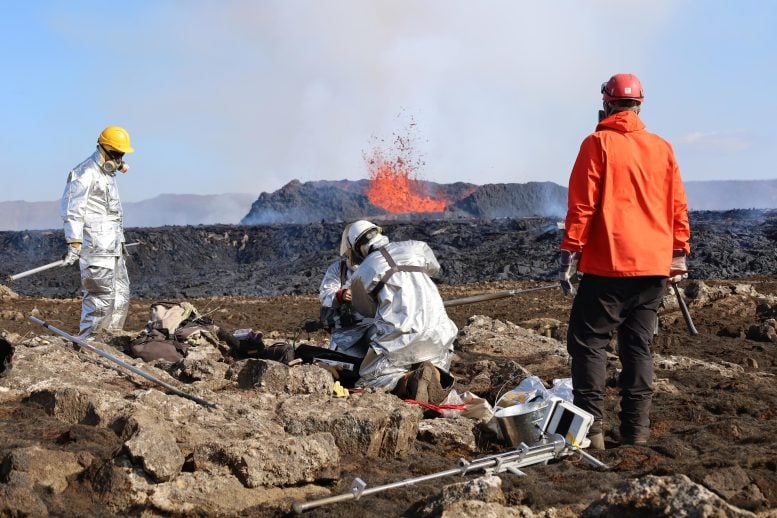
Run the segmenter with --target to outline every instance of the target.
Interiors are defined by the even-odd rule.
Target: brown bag
[[[173,362],[179,361],[185,357],[188,351],[188,346],[185,342],[180,342],[167,339],[164,333],[159,330],[152,330],[141,338],[134,341],[129,347],[129,354],[133,357],[140,358],[145,362],[161,359]]]

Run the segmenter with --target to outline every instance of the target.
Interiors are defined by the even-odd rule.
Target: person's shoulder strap
[[[393,274],[400,271],[405,272],[412,272],[425,273],[425,269],[423,266],[407,265],[398,265],[394,259],[386,249],[383,247],[378,249],[389,265],[389,269],[384,273],[380,280],[370,292],[370,296],[376,299],[378,294]]]

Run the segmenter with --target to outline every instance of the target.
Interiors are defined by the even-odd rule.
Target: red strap
[[[338,290],[336,293],[336,297],[339,304],[343,304],[344,300],[343,299],[344,292],[346,291],[346,288],[345,288]]]
[[[411,404],[417,405],[434,411],[440,414],[443,414],[442,410],[455,410],[464,411],[467,409],[467,405],[465,403],[459,404],[451,404],[437,405],[426,403],[411,399],[405,399],[404,402]]]

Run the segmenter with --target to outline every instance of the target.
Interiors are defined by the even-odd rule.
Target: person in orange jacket
[[[677,280],[687,277],[686,256],[689,252],[689,228],[686,197],[676,160],[670,144],[657,135],[647,132],[639,114],[645,96],[639,78],[631,74],[616,74],[602,85],[603,108],[596,131],[584,139],[570,176],[564,238],[561,244],[559,279],[564,293],[575,296],[570,314],[567,348],[571,356],[574,404],[592,414],[595,419],[588,436],[594,449],[604,449],[603,404],[606,377],[607,347],[613,334],[617,329],[619,354],[622,366],[618,381],[621,397],[620,442],[624,444],[645,444],[649,437],[649,415],[652,399],[653,364],[650,348],[657,321],[657,313],[668,279]],[[577,288],[572,283],[578,272],[584,273]]]

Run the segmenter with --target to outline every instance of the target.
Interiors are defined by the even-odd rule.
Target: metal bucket
[[[512,447],[517,447],[522,442],[530,446],[540,442],[542,435],[541,426],[546,412],[549,405],[546,401],[538,405],[524,405],[520,404],[500,409],[495,412],[495,416],[504,441]]]

